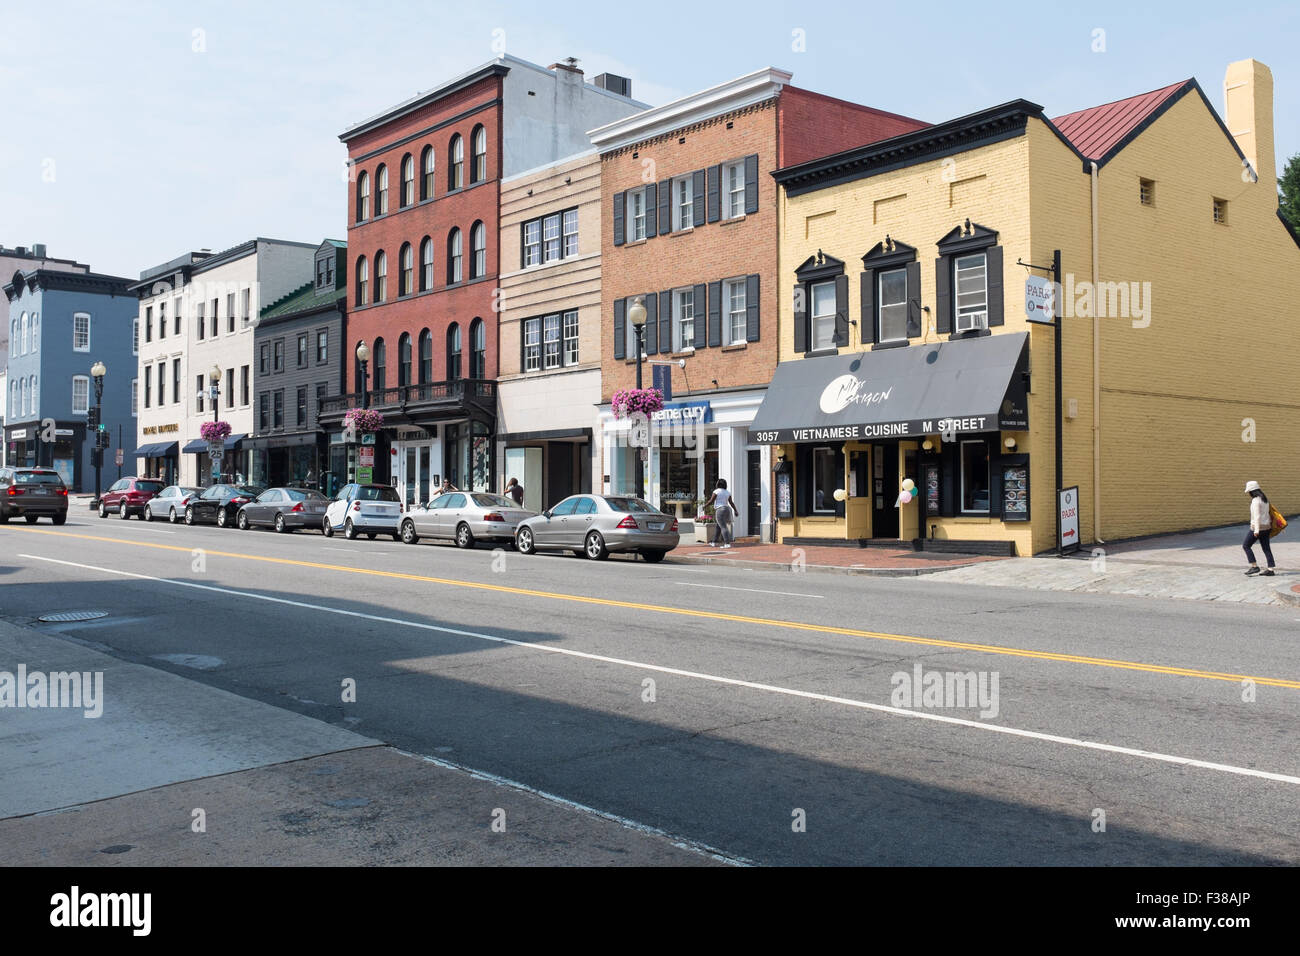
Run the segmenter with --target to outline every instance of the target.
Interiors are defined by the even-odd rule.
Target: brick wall
[[[823,156],[864,145],[927,126],[921,121],[794,87],[786,87],[779,97],[780,129],[778,162],[781,167],[792,166]]]

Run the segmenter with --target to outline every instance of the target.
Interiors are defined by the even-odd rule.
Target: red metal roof
[[[1193,80],[1186,80],[1157,90],[1061,116],[1052,121],[1059,131],[1089,160],[1102,160],[1137,127],[1174,96],[1190,86]]]

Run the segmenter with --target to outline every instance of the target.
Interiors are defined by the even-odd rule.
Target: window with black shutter
[[[829,350],[848,343],[848,290],[843,261],[818,250],[817,254],[808,258],[796,271],[794,339],[795,351],[806,354],[814,351]]]
[[[747,215],[758,212],[758,154],[751,154],[745,158],[745,211]]]
[[[613,329],[614,341],[614,359],[619,360],[625,359],[627,338],[626,327],[626,299],[616,299],[614,303]]]
[[[644,337],[643,348],[646,355],[653,355],[659,350],[657,341],[658,331],[657,305],[658,296],[653,293],[647,293],[644,297],[644,305],[646,312],[646,321],[643,333]]]
[[[936,262],[936,332],[967,336],[987,335],[991,328],[1004,325],[1003,262],[1002,248],[997,243],[998,233],[968,220],[945,235],[937,244],[940,255]]]
[[[746,342],[760,342],[760,276],[755,274],[747,276],[746,283]]]
[[[659,293],[658,298],[658,313],[659,319],[658,344],[660,353],[671,353],[673,349],[673,336],[672,331],[673,309],[672,290],[666,290]]]
[[[709,166],[706,171],[707,181],[707,219],[709,223],[717,222],[720,218],[720,192],[722,165]]]
[[[615,246],[620,246],[624,244],[625,236],[625,193],[621,191],[613,195],[613,241]]]
[[[706,175],[705,170],[696,170],[693,174],[692,192],[693,206],[693,225],[697,227],[706,224]]]
[[[863,256],[860,297],[861,301],[860,324],[861,342],[876,348],[887,348],[907,346],[909,338],[921,336],[920,274],[916,248],[887,237]]]

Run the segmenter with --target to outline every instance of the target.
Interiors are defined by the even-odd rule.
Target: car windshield
[[[356,499],[364,501],[379,501],[400,503],[400,499],[395,489],[388,486],[362,486],[357,489]]]
[[[638,513],[659,513],[656,509],[643,500],[632,497],[606,497],[605,500],[614,511],[625,513],[633,512]]]
[[[481,494],[473,494],[470,496],[474,503],[481,507],[488,508],[514,508],[518,507],[512,499],[508,499],[502,496],[491,494]]]
[[[57,485],[62,484],[60,476],[54,472],[17,472],[15,475],[15,484],[40,484]]]
[[[242,496],[255,497],[261,494],[265,489],[259,486],[252,486],[244,485],[232,490],[236,494]]]
[[[309,500],[313,501],[322,500],[326,500],[325,496],[316,491],[303,490],[299,489],[284,489],[292,501],[305,501]]]
[[[156,493],[160,492],[163,488],[162,482],[141,480],[136,482],[136,487],[138,491]]]

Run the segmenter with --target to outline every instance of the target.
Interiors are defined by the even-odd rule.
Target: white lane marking
[[[680,586],[686,586],[749,592],[774,595],[803,597],[817,599],[824,599],[823,595],[812,594],[800,592],[789,592],[728,586],[690,582],[673,582]]]
[[[42,556],[20,553],[19,557],[109,574],[207,591],[412,628],[474,638],[490,642],[633,668],[792,697],[829,703],[900,717],[921,720],[1075,747],[1291,784],[1300,786],[1300,776],[1267,771],[1016,728],[813,692],[602,655],[403,619],[395,618],[224,588],[85,564]]]
[[[519,790],[571,809],[605,819],[637,832],[667,839],[676,847],[707,856],[728,864],[738,866],[757,866],[753,861],[726,853],[706,844],[676,836],[660,829],[550,793],[510,779],[423,754],[411,753],[392,748],[398,752],[446,769],[466,773],[475,778],[497,785]]]

